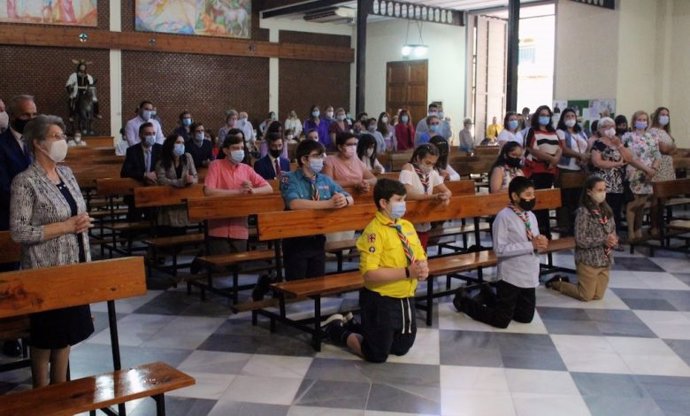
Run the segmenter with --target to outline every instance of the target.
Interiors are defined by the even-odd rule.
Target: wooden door
[[[406,108],[411,114],[413,123],[416,123],[427,114],[428,72],[428,60],[415,60],[411,61],[407,61],[387,62],[386,111],[392,115],[396,115],[399,109]]]

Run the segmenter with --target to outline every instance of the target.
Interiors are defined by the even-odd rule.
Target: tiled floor
[[[120,340],[124,367],[160,359],[196,377],[197,385],[168,394],[167,405],[169,415],[385,415],[402,414],[484,416],[522,415],[669,416],[690,414],[690,266],[689,256],[659,251],[656,258],[618,253],[606,299],[583,304],[540,287],[537,292],[538,311],[532,324],[512,323],[505,331],[491,328],[454,311],[448,299],[439,301],[433,327],[426,327],[420,319],[417,340],[409,354],[382,364],[369,364],[332,345],[325,344],[322,352],[314,353],[306,335],[281,326],[271,334],[264,319],[254,328],[247,314],[231,315],[225,299],[215,297],[201,303],[196,293],[188,297],[183,289],[151,290],[146,297],[118,302]],[[105,305],[93,305],[98,331],[90,339],[74,348],[72,356],[73,378],[112,370]],[[0,393],[27,388],[28,370],[0,374]],[[153,401],[149,399],[129,403],[130,415],[153,415]],[[325,313],[356,301],[355,294],[326,301]],[[558,263],[572,266],[572,252],[555,256]],[[292,306],[293,313],[300,313],[300,306]]]

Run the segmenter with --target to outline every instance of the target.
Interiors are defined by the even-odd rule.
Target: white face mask
[[[367,149],[366,153],[367,157],[371,158],[374,152],[374,148],[370,148],[368,149]]]
[[[334,112],[332,111],[327,111],[326,114],[328,118],[333,118]]]
[[[68,150],[68,144],[66,140],[62,140],[53,141],[48,150],[49,151],[44,151],[48,157],[56,163],[62,162],[66,157]]]
[[[383,122],[381,123],[388,123],[389,120],[388,117],[382,117],[381,121]]]
[[[570,119],[565,121],[565,125],[570,128],[574,127],[576,123],[576,120],[574,119]]]
[[[345,146],[345,154],[350,157],[354,156],[356,153],[356,146]]]
[[[604,131],[604,135],[609,138],[611,138],[615,136],[616,134],[616,129],[612,127]]]

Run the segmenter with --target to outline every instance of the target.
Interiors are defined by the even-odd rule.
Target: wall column
[[[114,144],[118,143],[121,137],[119,132],[125,122],[122,117],[122,50],[111,49],[109,53],[110,83],[110,133],[114,138]],[[121,32],[121,1],[110,2],[110,31]]]
[[[279,120],[283,120],[286,115],[280,113],[279,102],[279,58],[269,58],[269,111],[275,111]],[[269,42],[279,42],[279,29],[275,28],[271,28],[269,31]],[[261,115],[263,118],[265,115]]]

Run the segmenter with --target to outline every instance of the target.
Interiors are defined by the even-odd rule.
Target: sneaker
[[[344,318],[342,314],[334,314],[322,322],[321,327],[332,342],[337,345],[344,345],[345,343],[347,330],[344,327]]]
[[[545,282],[545,287],[550,289],[554,289],[553,288],[554,283],[559,282],[568,282],[569,284],[570,280],[569,277],[564,275],[555,275],[555,276]]]
[[[259,301],[263,300],[265,296],[270,290],[271,279],[269,275],[264,274],[259,277],[255,286],[252,292],[252,299],[255,301]]]

